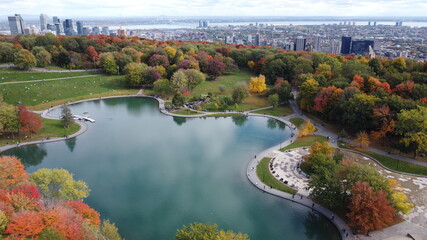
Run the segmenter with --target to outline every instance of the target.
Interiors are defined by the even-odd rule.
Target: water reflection
[[[304,222],[305,230],[306,237],[310,239],[329,239],[333,240],[334,239],[342,239],[338,236],[336,231],[327,231],[328,229],[331,230],[331,225],[326,219],[325,221],[325,217],[321,216],[317,213],[311,212],[309,212],[306,217]]]
[[[186,123],[187,119],[188,118],[178,117],[173,117],[173,121],[179,126],[183,125],[182,124]]]
[[[77,138],[73,138],[66,140],[65,143],[69,149],[71,153],[72,151],[73,153],[73,151],[75,147]]]
[[[274,119],[270,118],[267,120],[267,127],[271,129],[275,129],[277,126],[278,121]]]
[[[248,120],[248,117],[246,116],[233,116],[232,119],[233,123],[237,126],[239,126],[239,127],[244,125]]]
[[[31,166],[35,166],[40,164],[45,157],[47,156],[47,152],[44,144],[38,144],[36,145],[30,145],[22,146],[18,148],[12,149],[7,152],[7,155],[13,155],[19,158],[26,168]]]

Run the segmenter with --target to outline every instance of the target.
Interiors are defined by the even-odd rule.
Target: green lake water
[[[97,122],[89,125],[88,131],[76,138],[65,141],[21,147],[2,154],[16,155],[22,159],[30,173],[40,168],[65,168],[74,174],[75,178],[87,182],[92,191],[85,202],[101,213],[101,218],[108,218],[118,226],[121,234],[126,240],[166,240],[173,239],[177,229],[194,222],[215,223],[221,228],[246,233],[254,240],[303,239],[323,239],[327,240],[340,239],[338,230],[326,219],[297,204],[264,193],[253,186],[246,178],[246,164],[256,154],[288,138],[290,134],[289,128],[281,123],[261,117],[242,118],[238,117],[194,119],[175,118],[159,113],[156,100],[141,98],[116,98],[82,103],[70,106],[73,114],[82,115],[86,112]],[[60,111],[55,111],[52,115],[58,115]]]

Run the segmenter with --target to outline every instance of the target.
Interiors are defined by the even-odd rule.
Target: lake
[[[81,103],[69,106],[73,114],[82,115],[86,112],[97,122],[89,125],[88,131],[82,135],[70,140],[22,147],[8,151],[2,154],[15,155],[23,159],[29,173],[41,168],[65,168],[74,174],[75,178],[87,182],[91,190],[90,196],[84,201],[100,213],[103,219],[107,218],[116,223],[122,236],[128,240],[139,239],[146,240],[173,239],[177,229],[194,222],[215,223],[221,228],[246,233],[254,240],[299,239],[340,239],[338,230],[324,217],[313,213],[307,208],[265,193],[251,185],[246,176],[246,164],[256,154],[289,138],[291,130],[282,123],[261,117],[196,118],[192,119],[176,118],[160,114],[156,100],[143,98],[112,98]],[[59,110],[50,114],[58,116]]]

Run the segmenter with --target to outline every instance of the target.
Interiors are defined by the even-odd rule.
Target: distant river
[[[163,24],[141,25],[123,25],[122,28],[130,30],[135,29],[190,29],[198,27],[198,23],[188,24],[181,23],[179,24]],[[276,22],[259,22],[260,25],[261,23],[270,25],[272,24],[276,26],[281,25],[324,25],[322,24],[330,25],[342,23],[344,21],[278,21]],[[255,24],[255,22],[225,22],[217,23],[213,22],[208,25],[212,27],[215,26],[227,26],[231,25],[233,26]],[[427,22],[403,22],[403,26],[418,27],[427,27]],[[394,26],[396,22],[385,22],[377,21],[377,25],[390,25]],[[355,24],[359,26],[364,25],[368,25],[368,21],[356,21]],[[110,30],[115,30],[120,28],[120,26],[110,26]],[[371,21],[372,26],[375,21]],[[353,22],[351,20],[351,25]]]
[[[174,118],[159,113],[156,100],[141,98],[116,98],[82,103],[70,106],[73,113],[81,115],[86,111],[97,122],[89,125],[88,131],[79,137],[65,141],[21,147],[4,153],[16,155],[23,159],[28,171],[32,172],[40,168],[65,168],[74,174],[76,179],[80,179],[88,183],[92,191],[85,202],[101,213],[102,218],[107,218],[116,223],[125,240],[168,240],[173,239],[177,229],[194,222],[215,223],[221,228],[246,233],[254,240],[312,239],[327,240],[340,239],[339,232],[325,217],[318,215],[299,205],[264,193],[250,184],[246,176],[246,165],[251,158],[262,150],[275,145],[289,137],[291,131],[280,122],[261,117],[242,118],[238,117],[195,119]]]

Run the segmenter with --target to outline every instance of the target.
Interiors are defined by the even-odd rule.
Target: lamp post
[[[119,66],[117,64],[117,75],[119,75]]]

